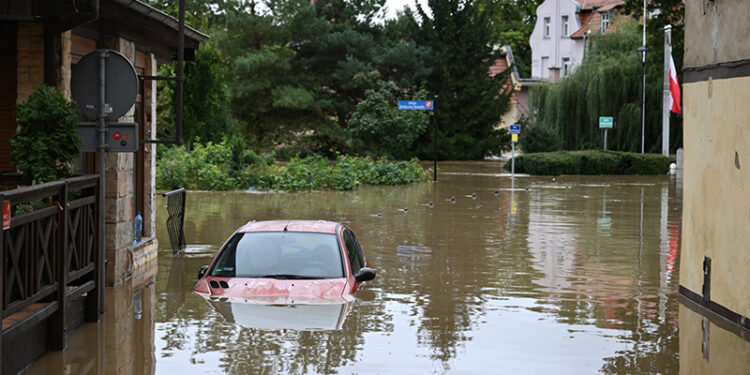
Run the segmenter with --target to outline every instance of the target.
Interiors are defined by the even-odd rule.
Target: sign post
[[[614,123],[613,118],[614,117],[599,117],[599,127],[600,129],[604,129],[604,135],[603,148],[605,152],[607,149],[607,130],[613,128]]]
[[[517,124],[514,124],[510,125],[510,131],[512,138],[512,156],[511,160],[512,166],[511,170],[512,172],[512,176],[514,176],[514,172],[515,168],[514,169],[515,149],[515,145],[518,140],[518,134],[519,136],[521,130],[521,126]]]
[[[434,109],[435,101],[425,100],[402,100],[398,102],[398,110],[426,110],[433,111]],[[433,181],[437,183],[437,157],[438,159],[437,146],[438,128],[437,119],[433,113],[433,120],[434,134],[433,138],[434,150],[434,156]],[[434,97],[437,98],[437,95]]]

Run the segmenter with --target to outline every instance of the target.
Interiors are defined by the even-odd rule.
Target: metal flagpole
[[[643,5],[643,18],[642,55],[642,98],[641,113],[642,117],[641,146],[641,154],[645,153],[645,129],[646,107],[646,21],[648,13],[647,12],[647,0],[644,0]]]
[[[664,66],[663,97],[663,106],[662,121],[663,125],[662,144],[662,154],[665,156],[669,156],[669,144],[670,122],[670,113],[671,109],[669,103],[671,94],[670,91],[670,68],[671,46],[671,25],[667,25],[663,28],[665,33],[664,40]]]

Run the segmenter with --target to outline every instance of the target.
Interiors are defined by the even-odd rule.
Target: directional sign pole
[[[512,141],[512,178],[514,178],[514,163],[515,147],[515,143],[516,142]]]
[[[605,128],[604,131],[604,143],[603,141],[604,147],[604,151],[608,150],[607,149],[607,128]]]
[[[434,136],[433,135],[434,141],[433,139],[434,147],[434,157],[433,178],[433,182],[437,182],[437,168],[438,148],[438,144],[437,140],[438,134],[438,123],[436,114],[433,109]],[[435,95],[434,100],[432,105],[434,109],[434,107],[437,101],[437,95]]]
[[[97,108],[98,112],[97,118],[99,138],[98,153],[99,185],[98,189],[99,193],[98,202],[98,223],[99,227],[98,246],[98,269],[97,292],[99,295],[99,313],[102,314],[106,312],[104,291],[105,269],[104,265],[105,253],[105,189],[106,185],[105,176],[105,168],[106,136],[107,130],[105,121],[106,117],[106,63],[109,53],[105,50],[99,50],[99,84]]]

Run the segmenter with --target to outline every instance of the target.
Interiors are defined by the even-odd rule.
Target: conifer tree
[[[470,0],[429,0],[430,15],[418,5],[418,13],[421,19],[420,38],[422,43],[432,48],[434,67],[426,86],[437,98],[434,114],[438,122],[438,159],[467,160],[480,159],[490,154],[497,154],[508,145],[507,130],[497,128],[501,115],[507,111],[512,90],[507,81],[509,70],[490,78],[489,68],[495,61],[494,49],[493,8],[479,9],[478,4]],[[432,132],[428,131],[421,139],[420,157],[432,158]]]

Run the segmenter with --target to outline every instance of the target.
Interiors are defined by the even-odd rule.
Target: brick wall
[[[33,91],[36,86],[44,80],[44,25],[37,23],[19,22],[17,28],[17,103],[24,101]]]

